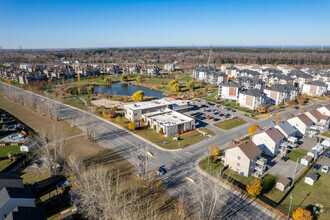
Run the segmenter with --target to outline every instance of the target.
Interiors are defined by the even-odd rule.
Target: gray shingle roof
[[[326,83],[322,82],[323,81],[315,80],[317,81],[312,81],[308,83],[305,83],[311,85],[322,86],[320,87],[326,86]]]
[[[27,198],[33,199],[35,198],[31,190],[24,188],[20,188],[4,187],[0,192],[0,207],[4,205],[10,198],[24,198],[29,199]]]
[[[308,177],[314,180],[315,182],[318,178],[319,176],[320,175],[314,172],[311,172],[307,174],[306,177]]]
[[[260,97],[264,94],[258,89],[249,89],[251,90],[247,90],[240,93],[255,97]]]

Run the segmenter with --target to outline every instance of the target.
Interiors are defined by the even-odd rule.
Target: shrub
[[[133,121],[131,121],[128,126],[129,129],[131,130],[135,130],[136,126],[135,122]]]

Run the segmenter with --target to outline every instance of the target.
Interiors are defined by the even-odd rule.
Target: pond
[[[144,92],[144,96],[149,97],[162,98],[164,92],[162,91],[158,91],[151,89],[145,87],[132,85],[127,83],[115,83],[117,84],[113,84],[110,86],[95,86],[94,89],[94,93],[105,93],[109,95],[120,95],[131,96],[136,92],[141,90]]]

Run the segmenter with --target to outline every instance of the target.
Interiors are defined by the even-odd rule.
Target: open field
[[[329,186],[330,180],[330,176],[323,173],[318,173],[321,175],[313,186],[304,183],[304,179],[292,190],[293,196],[291,214],[297,207],[301,207],[310,209],[318,203],[323,205],[323,212],[318,219],[325,220],[330,218],[330,204],[329,200],[330,196],[330,190]],[[278,209],[287,214],[290,203],[290,199],[288,195],[284,200],[278,207]]]
[[[233,128],[237,127],[246,123],[247,123],[246,121],[240,118],[233,118],[235,119],[231,119],[221,122],[219,122],[215,124],[214,125],[224,130],[229,130]]]
[[[297,162],[300,162],[301,158],[305,156],[305,154],[306,156],[308,152],[306,150],[298,148],[295,149],[289,153],[288,152],[287,157],[291,160],[296,162],[299,157],[299,161]]]
[[[150,192],[150,188],[146,187],[144,183],[136,182],[136,176],[137,172],[135,167],[134,167],[122,157],[115,152],[101,147],[96,143],[88,141],[86,136],[73,138],[65,142],[65,149],[67,155],[73,154],[80,159],[84,161],[85,164],[102,164],[109,168],[109,170],[119,171],[123,181],[128,188],[132,187],[137,189],[139,193],[139,196],[146,196],[141,201],[149,200],[154,202],[154,209],[159,211],[159,216],[160,218],[171,215],[175,216],[175,209],[174,200],[165,192],[161,191],[156,194]],[[6,110],[33,128],[37,131],[41,131],[47,129],[49,129],[54,126],[60,126],[64,130],[68,137],[81,133],[81,130],[77,128],[71,128],[69,124],[64,121],[56,122],[39,116],[6,99],[1,96],[0,101],[0,107]],[[47,178],[47,174],[42,174],[42,178],[38,175],[36,178],[32,173],[27,172],[23,173],[24,181],[29,184],[32,181],[40,181],[44,178]]]

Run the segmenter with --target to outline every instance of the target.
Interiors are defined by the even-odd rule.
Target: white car
[[[327,174],[329,170],[329,167],[327,166],[323,166],[322,170],[321,171],[322,173],[326,173]]]

